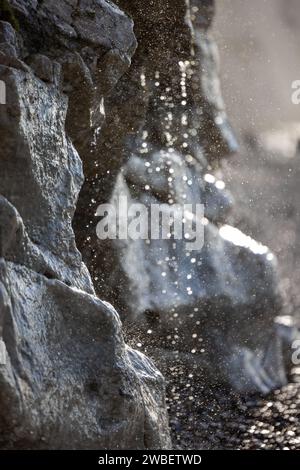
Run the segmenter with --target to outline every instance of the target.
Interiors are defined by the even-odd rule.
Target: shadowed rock
[[[91,270],[96,286],[105,298],[119,307],[133,341],[137,330],[147,351],[154,356],[166,374],[174,359],[196,370],[198,377],[229,384],[241,393],[261,392],[266,393],[286,383],[282,343],[274,320],[281,313],[282,304],[277,281],[276,260],[269,250],[229,225],[229,215],[234,203],[221,178],[221,159],[237,151],[237,145],[226,114],[219,83],[217,49],[209,31],[214,11],[214,2],[209,0],[145,2],[119,0],[118,4],[134,18],[138,47],[131,66],[107,101],[108,117],[99,141],[98,157],[88,172],[88,177],[79,201],[77,220],[88,219],[90,228],[88,241],[81,229],[77,233],[82,253]],[[187,204],[204,204],[204,214],[198,218],[196,213],[190,215],[199,229],[204,231],[204,247],[199,250],[186,249],[186,239],[178,240],[173,237],[163,240],[97,240],[95,212],[98,204],[111,201],[118,208],[120,197],[126,197],[128,205],[142,202],[149,215],[152,205],[164,204],[170,207]],[[111,164],[108,185],[103,184],[108,160]]]
[[[0,34],[6,44],[15,48],[16,54],[0,53],[0,79],[6,83],[7,104],[0,107],[0,352],[0,444],[2,448],[78,448],[82,449],[169,448],[170,444],[165,402],[163,377],[145,356],[127,347],[124,341],[119,316],[111,306],[96,297],[89,273],[76,247],[72,221],[78,196],[83,180],[82,164],[74,144],[87,160],[104,117],[100,104],[104,96],[104,82],[110,90],[128,65],[135,46],[131,20],[110,2],[103,1],[61,2],[11,0],[11,4],[21,26],[17,36],[9,24],[0,22]]]

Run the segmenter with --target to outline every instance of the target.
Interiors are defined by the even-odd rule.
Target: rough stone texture
[[[165,413],[163,396],[161,392],[164,385],[162,376],[144,356],[126,347],[123,340],[120,321],[117,313],[112,308],[95,297],[57,280],[49,280],[24,266],[1,260],[1,316],[2,336],[6,349],[6,364],[0,365],[1,437],[1,446],[6,447],[97,449],[160,448],[168,445],[168,431],[161,416]]]
[[[140,448],[168,448],[170,443],[165,403],[163,377],[145,356],[127,347],[123,339],[120,319],[113,308],[96,297],[89,273],[76,247],[72,221],[78,196],[83,180],[82,166],[77,149],[87,158],[103,120],[103,109],[99,106],[106,90],[114,85],[128,65],[135,46],[131,20],[109,1],[76,1],[44,2],[12,0],[11,4],[20,24],[20,30],[17,36],[9,24],[0,22],[0,38],[7,46],[0,54],[0,79],[6,83],[8,104],[0,106],[0,326],[1,343],[0,386],[0,431],[2,448]],[[76,99],[82,104],[83,114],[76,106]]]
[[[220,179],[220,160],[238,148],[229,124],[220,91],[217,50],[209,32],[214,10],[214,2],[209,0],[145,2],[119,0],[118,4],[133,16],[136,26],[138,48],[130,68],[107,100],[108,117],[98,144],[98,157],[88,169],[86,182],[79,201],[76,226],[84,219],[90,228],[88,237],[81,230],[77,231],[79,246],[91,270],[96,286],[105,298],[117,305],[128,325],[127,330],[135,343],[137,334],[145,350],[154,356],[167,375],[175,359],[196,370],[198,378],[212,376],[215,380],[228,383],[241,393],[258,392],[265,393],[286,383],[281,333],[275,322],[282,306],[277,279],[275,258],[269,250],[226,223],[233,202]],[[129,202],[143,203],[149,209],[151,204],[205,203],[205,217],[199,218],[198,223],[204,224],[205,242],[203,250],[187,253],[183,241],[166,240],[144,241],[97,241],[95,233],[97,221],[94,216],[98,204],[111,200],[117,205],[119,195],[127,196]]]

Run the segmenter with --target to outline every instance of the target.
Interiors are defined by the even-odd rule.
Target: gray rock
[[[0,315],[2,330],[1,336],[5,344],[6,357],[0,366],[1,442],[2,447],[18,447],[62,449],[127,449],[162,448],[171,446],[165,420],[165,405],[161,391],[164,385],[164,379],[145,356],[128,348],[123,341],[120,319],[114,309],[97,298],[56,280],[49,280],[25,267],[0,260]]]
[[[164,378],[145,356],[129,348],[124,341],[119,316],[111,306],[96,297],[89,273],[76,246],[72,223],[78,195],[83,181],[82,163],[66,128],[70,131],[74,118],[81,117],[72,135],[89,123],[84,140],[80,137],[82,151],[93,146],[94,126],[104,121],[101,112],[97,113],[103,92],[99,84],[107,81],[114,85],[129,62],[135,43],[131,20],[110,2],[85,0],[78,8],[76,2],[43,2],[12,0],[11,4],[20,19],[17,58],[0,53],[0,79],[6,84],[7,104],[0,107],[0,339],[0,448],[35,448],[125,449],[166,448],[171,447],[165,401]],[[77,98],[82,100],[83,115],[72,115]],[[103,54],[109,72],[96,67]],[[61,64],[65,81],[60,80],[60,67],[57,63]],[[1,31],[11,31],[10,27],[3,25]],[[5,44],[12,43],[6,32]],[[95,121],[86,121],[86,116],[93,116]],[[89,50],[95,62],[89,62]]]
[[[29,73],[19,72],[12,68],[0,66],[0,79],[4,80],[8,88],[7,106],[1,107],[2,138],[1,161],[2,169],[0,179],[2,195],[14,205],[20,214],[31,241],[42,249],[46,250],[77,271],[86,280],[81,280],[88,290],[92,290],[90,278],[82,268],[81,257],[76,247],[72,224],[76,201],[83,180],[82,165],[79,157],[64,130],[67,108],[67,99],[55,86],[49,87]]]
[[[10,23],[2,21],[0,21],[0,43],[5,43],[9,44],[13,46],[16,46],[16,34],[14,29]]]
[[[138,47],[131,68],[122,78],[108,102],[108,118],[100,137],[99,156],[95,163],[97,169],[90,172],[79,201],[78,218],[89,220],[91,245],[79,235],[79,245],[95,280],[95,286],[105,298],[118,306],[133,342],[136,328],[146,351],[152,354],[171,380],[169,368],[176,357],[187,357],[186,363],[196,362],[199,377],[229,384],[241,393],[267,392],[286,383],[282,342],[274,321],[282,307],[274,255],[267,249],[230,225],[228,216],[234,204],[221,179],[220,160],[237,150],[237,144],[226,115],[220,89],[217,48],[209,33],[214,10],[214,1],[194,0],[189,7],[185,1],[149,3],[119,0],[118,4],[131,14],[136,24]],[[110,202],[118,206],[120,196],[127,197],[128,205],[141,202],[150,213],[151,205],[164,204],[162,211],[166,216],[177,204],[204,204],[204,215],[190,215],[204,231],[204,247],[199,251],[186,250],[186,240],[167,239],[163,240],[95,240],[97,219],[93,218],[98,204]],[[105,173],[108,161],[110,182],[105,184]],[[88,200],[91,209],[84,215]]]
[[[48,57],[41,54],[35,54],[28,59],[28,63],[36,75],[42,80],[46,82],[52,83],[59,84],[61,75],[61,67],[59,63],[51,61]]]
[[[0,51],[0,65],[2,65],[13,68],[18,69],[25,72],[29,72],[30,68],[23,61],[19,59],[15,56],[15,49],[14,49],[9,45],[5,44],[5,47],[3,47],[3,51],[4,52]]]
[[[22,0],[10,0],[11,4],[17,13],[23,30],[20,51],[22,58],[30,63],[33,55],[39,54],[62,64],[65,74],[64,89],[69,96],[69,110],[66,123],[68,133],[81,157],[87,173],[92,161],[93,154],[100,130],[103,124],[103,98],[121,77],[129,65],[136,46],[136,39],[133,33],[133,22],[127,15],[111,2],[104,0],[85,0],[80,2],[63,0],[59,2],[48,0],[41,2],[26,2]],[[45,72],[45,57],[43,66],[39,58],[39,65],[34,66],[39,70],[38,74],[49,77],[49,63]],[[73,69],[69,66],[73,61]]]
[[[0,52],[6,56],[15,57],[17,57],[17,52],[15,47],[10,44],[4,43],[0,43]]]

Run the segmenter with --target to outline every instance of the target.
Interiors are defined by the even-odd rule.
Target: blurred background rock
[[[296,0],[223,0],[218,2],[213,34],[217,41],[220,55],[222,90],[228,113],[240,143],[240,152],[224,164],[225,179],[236,200],[235,223],[255,238],[268,245],[278,257],[288,313],[296,313],[300,316],[300,295],[298,287],[300,280],[300,240],[298,234],[300,227],[299,199],[300,199],[299,169],[300,149],[300,106],[292,103],[292,82],[300,79],[300,2]]]

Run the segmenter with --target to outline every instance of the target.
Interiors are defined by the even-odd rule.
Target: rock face
[[[19,25],[19,33],[15,32],[10,23],[0,21],[0,78],[6,86],[6,104],[0,106],[0,353],[0,447],[5,448],[79,448],[87,449],[168,448],[170,443],[165,402],[163,377],[145,356],[127,347],[124,341],[119,317],[113,307],[96,297],[92,281],[75,243],[72,222],[79,191],[83,182],[82,164],[77,151],[81,152],[85,161],[93,151],[104,117],[104,96],[116,83],[128,65],[136,44],[131,20],[112,3],[101,0],[44,2],[11,0],[11,13]]]
[[[168,366],[177,360],[195,369],[197,375],[229,384],[241,393],[261,392],[266,393],[286,383],[280,326],[276,318],[281,313],[281,300],[277,281],[276,260],[269,250],[227,223],[233,202],[221,178],[220,159],[236,151],[237,145],[226,115],[219,84],[217,49],[208,31],[214,14],[214,2],[209,0],[178,0],[153,2],[118,0],[117,4],[134,18],[138,47],[131,66],[107,101],[108,116],[97,146],[98,157],[88,169],[88,178],[81,194],[77,214],[77,221],[84,219],[91,226],[88,241],[82,231],[78,231],[78,239],[81,250],[95,280],[95,286],[105,298],[117,305],[128,327],[129,335],[136,329],[143,340],[143,344],[168,374]],[[98,204],[111,201],[117,212],[121,197],[126,198],[129,207],[133,203],[142,204],[148,214],[154,205],[164,204],[162,211],[166,213],[178,206],[203,204],[204,214],[193,212],[186,214],[204,235],[203,249],[186,249],[186,239],[177,240],[173,235],[163,240],[141,235],[139,240],[97,240],[95,234],[97,221],[94,217]],[[108,171],[110,176],[109,183],[102,185]]]

